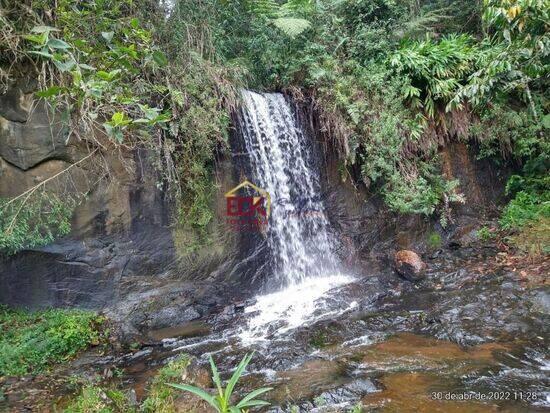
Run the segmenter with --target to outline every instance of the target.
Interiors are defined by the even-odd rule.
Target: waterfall
[[[266,234],[268,247],[273,261],[271,276],[279,289],[273,293],[257,297],[257,303],[246,311],[256,313],[241,337],[245,340],[264,338],[268,330],[282,332],[302,324],[314,314],[319,314],[319,299],[333,287],[350,280],[339,272],[339,262],[333,251],[333,243],[322,197],[319,172],[311,148],[311,144],[295,120],[290,105],[280,93],[257,93],[243,90],[244,106],[241,121],[241,132],[249,158],[253,182],[270,194],[272,205]]]
[[[271,214],[267,231],[267,241],[274,264],[273,275],[278,286],[296,285],[307,278],[334,273],[337,268],[337,260],[333,253],[328,221],[325,214],[324,205],[322,201],[319,174],[314,165],[314,157],[304,134],[296,123],[290,107],[283,96],[278,93],[265,93],[261,94],[249,91],[243,91],[244,102],[242,135],[250,158],[254,182],[270,194],[272,203]]]

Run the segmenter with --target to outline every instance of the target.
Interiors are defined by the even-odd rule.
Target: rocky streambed
[[[413,412],[547,411],[550,407],[550,377],[549,324],[550,296],[546,278],[548,263],[522,268],[492,248],[465,249],[440,251],[427,258],[427,269],[423,280],[412,282],[399,278],[391,266],[374,266],[317,298],[316,309],[306,322],[296,328],[286,329],[283,321],[273,321],[257,339],[245,335],[246,327],[254,315],[254,300],[229,305],[217,312],[182,325],[149,331],[132,351],[112,348],[110,354],[96,348],[46,376],[15,378],[5,378],[2,384],[5,400],[1,406],[8,411],[51,411],[61,409],[80,381],[106,382],[130,394],[136,405],[145,397],[154,373],[168,362],[184,354],[193,355],[194,361],[188,369],[188,375],[203,378],[199,381],[204,388],[211,384],[207,371],[208,357],[212,355],[224,377],[228,376],[246,352],[255,351],[254,357],[240,384],[239,393],[266,385],[275,388],[264,397],[273,404],[268,410],[274,412],[318,412],[351,411],[361,405],[364,411]],[[209,411],[194,399],[182,396],[177,404],[179,412]]]

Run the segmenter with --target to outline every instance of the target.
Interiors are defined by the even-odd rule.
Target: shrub
[[[500,220],[500,224],[504,230],[522,229],[526,224],[531,223],[541,218],[550,218],[550,191],[546,191],[540,194],[523,191],[519,191],[505,208]]]
[[[103,318],[92,312],[77,310],[63,310],[55,309],[38,312],[15,311],[2,307],[0,311],[0,375],[23,375],[29,373],[38,373],[46,370],[49,365],[53,363],[66,361],[88,346],[99,344],[104,334],[99,329],[104,322]]]

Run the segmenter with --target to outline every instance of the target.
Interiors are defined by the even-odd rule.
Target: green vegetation
[[[507,229],[520,229],[530,223],[537,221],[541,218],[550,219],[550,192],[546,191],[539,195],[524,191],[519,191],[506,207],[500,221],[502,228]]]
[[[0,306],[0,375],[20,375],[43,372],[52,363],[57,363],[65,361],[73,357],[80,351],[91,345],[98,345],[106,333],[100,330],[105,320],[94,313],[78,310],[49,310],[41,312],[28,312],[12,310]]]
[[[23,2],[12,2],[2,10],[0,35],[3,40],[0,62],[0,88],[5,90],[21,75],[29,71],[39,78],[40,90],[35,95],[48,103],[53,110],[61,112],[69,128],[69,139],[84,140],[91,149],[126,151],[138,147],[145,147],[158,155],[155,161],[168,195],[180,201],[179,223],[196,230],[203,239],[212,217],[210,201],[214,152],[226,145],[230,111],[234,104],[238,69],[216,64],[208,59],[208,27],[198,28],[196,35],[206,42],[198,52],[194,37],[189,37],[189,22],[178,21],[176,12],[168,21],[153,1],[64,1],[31,0]],[[2,200],[0,207],[0,250],[11,254],[23,248],[42,245],[70,231],[69,219],[74,205],[64,205],[61,209],[56,201],[58,196],[52,189],[38,201],[25,196],[12,200]],[[180,9],[188,19],[196,18],[198,13],[187,13]],[[166,50],[160,51],[159,44]]]
[[[249,408],[265,406],[269,403],[254,398],[270,390],[270,388],[264,388],[253,391],[241,399],[235,406],[231,405],[232,394],[237,383],[253,354],[245,356],[240,363],[224,389],[217,369],[214,362],[210,359],[214,381],[217,387],[218,395],[212,396],[204,390],[188,384],[179,384],[183,381],[194,382],[188,375],[188,369],[191,359],[186,354],[170,362],[159,370],[148,387],[148,396],[140,406],[132,406],[127,396],[119,390],[110,387],[106,388],[93,385],[84,386],[78,396],[63,410],[67,413],[107,413],[122,412],[127,413],[138,412],[172,413],[181,411],[182,405],[177,405],[178,390],[183,390],[197,396],[206,402],[217,412],[230,413],[246,412]],[[193,408],[189,405],[182,408]],[[179,383],[171,383],[167,385],[168,381]]]
[[[427,241],[428,247],[433,250],[440,248],[441,248],[442,244],[442,239],[440,234],[434,231],[433,231],[429,233]]]
[[[57,238],[69,234],[71,227],[70,220],[76,202],[74,198],[68,197],[61,199],[57,194],[44,191],[37,191],[28,197],[8,200],[0,198],[0,251],[10,255],[24,248],[40,246],[53,242]]]
[[[519,204],[546,206],[548,197],[548,51],[548,0],[486,0],[482,2],[439,0],[404,1],[382,0],[245,0],[175,1],[168,11],[150,0],[60,1],[28,0],[11,4],[2,15],[2,51],[0,81],[4,89],[16,76],[16,67],[24,66],[37,74],[42,88],[36,95],[67,115],[71,137],[86,139],[93,148],[124,150],[144,146],[157,154],[156,165],[163,177],[159,185],[178,201],[177,223],[195,232],[197,238],[189,242],[191,250],[210,242],[214,185],[212,177],[215,155],[226,150],[231,115],[238,102],[238,87],[285,91],[311,98],[327,140],[338,150],[343,177],[350,177],[381,195],[392,211],[439,216],[444,227],[451,219],[451,204],[465,201],[457,181],[442,176],[437,151],[449,141],[459,140],[479,148],[479,155],[523,170],[510,181],[509,194],[516,197],[502,218],[505,229],[540,215],[531,208],[519,217]],[[59,211],[52,196],[44,203],[24,208],[29,215],[18,213],[19,204],[2,201],[0,249],[11,253],[27,246],[41,245],[67,233],[71,206]],[[38,226],[33,225],[39,211],[56,211]]]
[[[174,401],[178,393],[174,388],[165,385],[168,382],[181,381],[190,362],[190,358],[185,355],[170,362],[160,370],[154,378],[149,388],[148,396],[141,405],[141,410],[145,412],[156,413],[169,413],[175,411]]]
[[[214,382],[217,388],[218,394],[214,397],[204,390],[194,386],[183,384],[178,384],[170,383],[169,385],[177,389],[192,393],[208,403],[217,413],[238,413],[244,410],[247,410],[252,407],[268,406],[270,403],[255,398],[271,390],[271,388],[262,388],[252,391],[241,399],[236,405],[232,405],[231,399],[235,386],[249,363],[253,355],[253,353],[244,357],[227,383],[225,389],[223,388],[220,376],[212,357],[210,357],[210,363]]]
[[[83,388],[81,392],[64,410],[65,413],[103,413],[126,412],[130,413],[135,411],[135,409],[130,408],[125,394],[118,390],[111,389],[105,390],[99,387],[91,385],[88,385]]]
[[[147,398],[138,406],[132,405],[127,394],[112,386],[87,385],[83,386],[79,393],[63,410],[66,413],[129,413],[140,412],[173,413],[177,411],[175,400],[178,392],[165,384],[167,380],[175,381],[181,381],[185,375],[191,359],[186,355],[184,355],[170,362],[159,370],[148,387]]]
[[[484,226],[477,230],[476,234],[479,239],[483,242],[487,242],[488,241],[492,238],[494,237],[494,235],[490,230],[488,227]]]

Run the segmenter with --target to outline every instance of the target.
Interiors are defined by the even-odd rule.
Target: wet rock
[[[184,374],[183,380],[201,388],[211,388],[214,384],[209,370],[199,364],[196,359],[192,359]]]
[[[181,306],[175,306],[163,308],[159,311],[150,314],[151,318],[148,323],[149,328],[154,329],[158,329],[183,324],[183,323],[195,320],[201,317],[200,313],[195,310],[192,306],[187,307]]]
[[[246,303],[244,301],[240,301],[240,302],[235,303],[235,313],[244,313],[245,307],[246,307]]]
[[[151,348],[145,348],[133,354],[129,357],[130,360],[134,360],[148,355],[152,353],[153,349]]]
[[[550,314],[550,293],[544,290],[536,291],[531,300],[532,306],[532,310],[541,313],[546,314]]]
[[[358,380],[336,389],[322,393],[319,398],[323,400],[323,404],[329,405],[336,405],[354,402],[369,393],[375,392],[378,390],[371,380],[367,379],[361,379],[363,380]]]
[[[425,274],[426,265],[419,256],[419,255],[412,251],[408,250],[400,250],[395,254],[394,261],[397,272],[405,278],[411,281],[417,281],[423,279]]]

